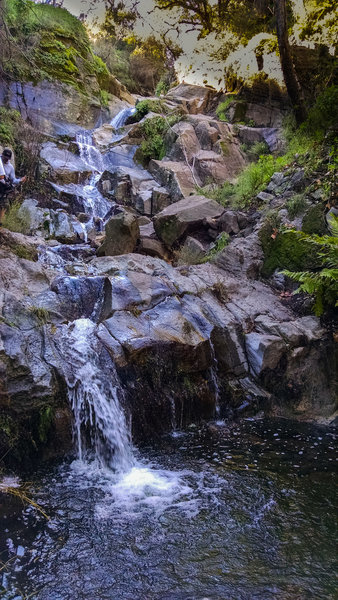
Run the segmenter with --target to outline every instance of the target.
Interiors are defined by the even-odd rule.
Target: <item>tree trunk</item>
[[[286,8],[286,0],[274,0],[275,6],[276,26],[281,66],[287,91],[291,101],[297,124],[301,124],[306,119],[306,113],[304,101],[293,63],[288,36]]]

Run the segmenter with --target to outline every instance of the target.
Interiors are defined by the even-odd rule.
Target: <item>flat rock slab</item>
[[[170,205],[154,217],[154,229],[159,237],[169,248],[185,234],[203,225],[204,219],[220,217],[224,210],[216,201],[202,196],[192,195],[180,201]]]

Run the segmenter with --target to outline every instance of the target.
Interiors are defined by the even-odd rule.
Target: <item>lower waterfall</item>
[[[81,318],[68,325],[62,336],[60,347],[68,396],[73,411],[74,419],[73,431],[77,455],[80,460],[84,460],[90,456],[95,458],[101,466],[107,466],[117,471],[125,471],[131,468],[134,463],[131,442],[130,429],[121,404],[124,394],[113,361],[103,360],[98,348],[98,341],[95,335],[95,324],[88,319]]]

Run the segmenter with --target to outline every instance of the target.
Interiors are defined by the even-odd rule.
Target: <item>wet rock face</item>
[[[60,275],[50,282],[41,264],[34,263],[29,275],[30,295],[22,294],[19,302],[13,295],[12,281],[4,279],[6,288],[2,296],[2,321],[0,325],[0,402],[10,417],[16,420],[19,429],[27,425],[27,414],[35,423],[41,418],[40,412],[50,405],[53,414],[67,405],[67,400],[59,341],[65,330],[64,324],[85,317],[97,323],[93,330],[98,346],[117,366],[133,416],[134,433],[137,439],[157,435],[171,428],[170,414],[173,402],[179,408],[183,425],[200,418],[212,418],[214,409],[216,377],[226,410],[235,410],[247,397],[258,408],[272,403],[281,414],[297,414],[305,418],[332,413],[334,401],[330,372],[330,343],[315,317],[296,318],[266,285],[247,276],[251,270],[245,254],[225,271],[216,265],[206,264],[176,269],[160,259],[138,254],[96,257],[87,264],[92,275],[72,277]],[[16,257],[11,259],[23,272],[29,262]],[[56,433],[56,421],[53,415],[48,432],[51,441]],[[229,261],[229,248],[225,248],[221,262]]]

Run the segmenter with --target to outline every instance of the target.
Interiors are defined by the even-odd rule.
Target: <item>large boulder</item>
[[[5,84],[4,79],[0,85],[0,105],[7,105],[21,112],[24,119],[28,119],[36,129],[46,134],[59,135],[75,135],[76,131],[85,128],[92,129],[100,118],[108,118],[108,110],[103,108],[95,97],[82,94],[78,91],[73,86],[58,82],[42,81],[36,84],[29,82],[13,82]]]
[[[152,159],[149,164],[149,170],[156,180],[167,189],[173,201],[177,201],[195,192],[196,186],[200,186],[203,184],[195,171],[184,162],[179,162],[167,160],[156,160]]]
[[[202,196],[192,195],[184,199],[169,206],[154,217],[154,224],[155,230],[159,238],[169,247],[181,239],[184,235],[201,227],[205,219],[219,217],[222,213],[224,209],[215,201]]]
[[[173,102],[182,106],[188,112],[192,114],[204,113],[209,110],[218,93],[214,89],[196,85],[182,83],[173,88],[167,93],[166,98]]]
[[[232,143],[222,146],[223,151],[222,155],[210,150],[202,150],[198,152],[195,158],[195,169],[199,178],[203,184],[210,182],[220,184],[234,179],[239,172],[245,165],[245,161],[237,145]]]
[[[140,233],[137,218],[132,214],[124,211],[113,216],[108,222],[105,229],[105,239],[103,243],[97,251],[97,256],[104,256],[126,254],[135,250]]]
[[[200,151],[201,147],[196,135],[194,128],[191,124],[183,121],[181,121],[170,128],[165,140],[167,146],[171,146],[169,151],[167,154],[167,158],[174,161],[191,161],[196,154]]]

